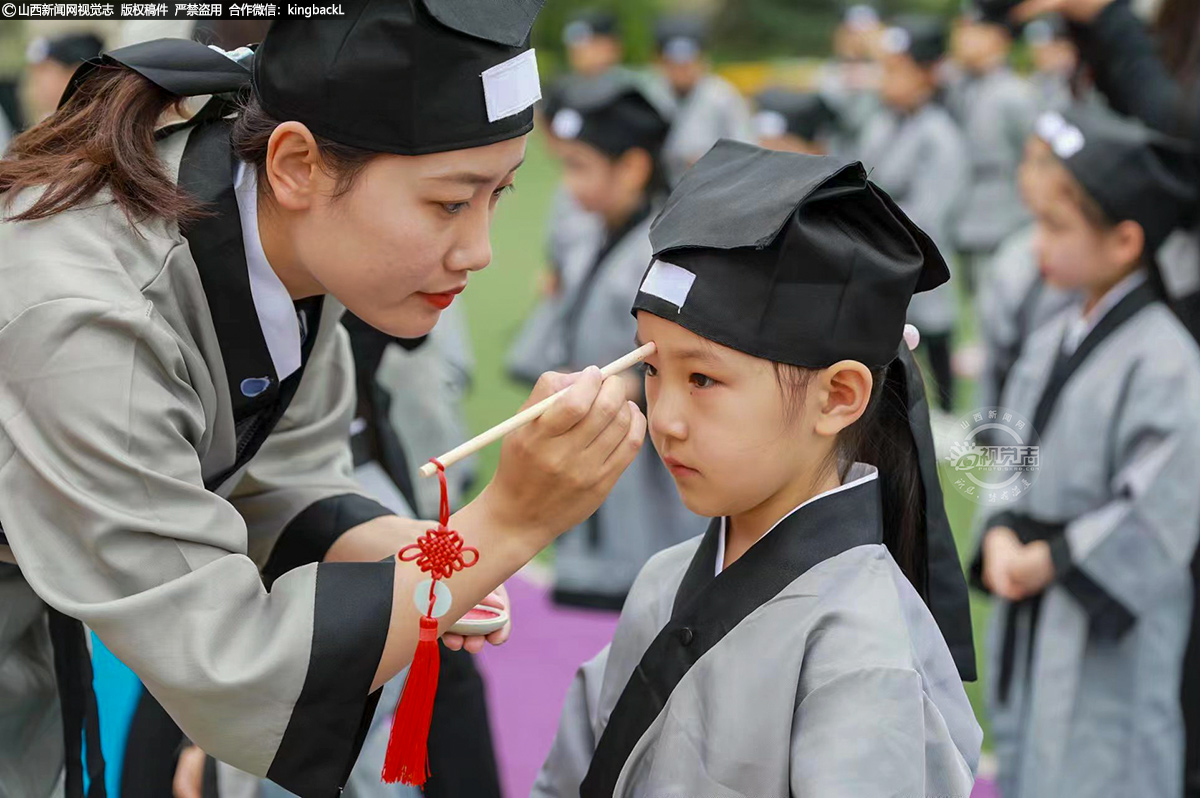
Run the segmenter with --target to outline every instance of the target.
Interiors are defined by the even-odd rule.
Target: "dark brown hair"
[[[917,449],[909,424],[907,390],[901,370],[883,366],[871,370],[873,381],[867,409],[859,420],[842,431],[825,467],[836,470],[841,480],[845,479],[849,468],[857,461],[877,466],[882,494],[884,543],[908,579],[921,594],[925,592],[926,570],[925,513]],[[774,362],[776,381],[782,390],[789,415],[795,417],[801,412],[809,383],[816,371]]]
[[[157,216],[177,221],[198,212],[197,205],[176,187],[155,151],[154,134],[159,120],[171,109],[181,114],[180,99],[132,71],[121,67],[99,67],[83,81],[69,101],[44,121],[14,138],[5,157],[0,160],[0,193],[8,202],[21,190],[44,186],[46,191],[27,209],[9,218],[19,221],[43,219],[87,202],[105,187],[111,191],[113,199],[132,222]]]
[[[46,190],[28,209],[6,218],[16,221],[41,220],[85,203],[106,187],[132,224],[155,217],[178,223],[203,214],[204,210],[174,183],[155,147],[156,130],[170,111],[183,118],[182,100],[131,70],[117,66],[101,66],[83,80],[70,100],[50,117],[14,139],[6,156],[0,160],[0,194],[7,202],[23,189],[46,186]],[[271,133],[281,123],[265,112],[255,96],[248,92],[234,125],[231,141],[237,155],[261,171],[264,167]],[[344,195],[376,153],[316,137],[323,169],[337,178],[336,196]]]

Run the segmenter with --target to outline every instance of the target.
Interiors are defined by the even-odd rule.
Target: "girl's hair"
[[[1153,26],[1165,66],[1184,89],[1181,93],[1188,105],[1188,112],[1192,110],[1192,90],[1200,76],[1200,5],[1192,0],[1164,0]]]
[[[6,156],[0,162],[0,201],[9,201],[23,189],[45,186],[45,190],[29,208],[7,218],[18,222],[43,219],[77,207],[107,187],[115,203],[132,223],[157,218],[178,223],[204,214],[204,209],[176,185],[156,151],[156,131],[169,111],[183,118],[182,98],[168,92],[129,68],[118,66],[100,66],[82,80],[70,100],[47,119],[13,139]],[[248,92],[232,132],[232,143],[237,156],[261,170],[265,164],[270,135],[280,123],[265,112],[252,92]],[[348,191],[361,171],[377,153],[316,137],[324,168],[337,178],[337,197]]]
[[[872,369],[873,386],[867,409],[859,420],[841,432],[826,467],[835,469],[843,481],[854,462],[863,462],[878,467],[882,496],[884,543],[903,572],[916,589],[924,595],[927,577],[926,558],[925,512],[918,454],[909,423],[905,376],[902,369],[885,366]],[[774,362],[776,380],[784,393],[785,403],[792,418],[800,412],[814,370]]]

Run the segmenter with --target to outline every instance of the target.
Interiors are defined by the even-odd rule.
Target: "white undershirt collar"
[[[1085,315],[1080,308],[1080,314],[1069,323],[1063,339],[1063,349],[1068,354],[1073,353],[1097,324],[1125,297],[1147,280],[1145,269],[1138,269],[1124,278],[1107,291]]]
[[[819,500],[878,478],[878,469],[874,466],[863,463],[854,463],[847,475],[847,482],[813,497],[797,506],[778,521],[768,530],[767,535],[784,521],[802,508]],[[722,516],[719,532],[715,569],[715,574],[719,575],[723,571],[726,543],[726,526],[728,519]]]
[[[252,296],[264,338],[274,366],[278,380],[282,381],[299,369],[301,364],[301,333],[295,305],[286,288],[268,261],[259,236],[257,212],[257,183],[255,170],[243,162],[238,165],[235,188]]]

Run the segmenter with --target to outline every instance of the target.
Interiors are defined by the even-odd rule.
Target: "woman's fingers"
[[[582,372],[555,404],[532,424],[545,437],[551,438],[563,435],[572,429],[587,417],[602,387],[602,378],[599,369],[593,366]]]
[[[645,416],[635,403],[628,401],[630,423],[623,438],[609,453],[605,463],[605,468],[611,473],[615,473],[614,480],[628,467],[643,446],[648,427],[648,422]]]

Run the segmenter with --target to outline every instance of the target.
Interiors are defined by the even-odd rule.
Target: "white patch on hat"
[[[879,15],[873,7],[866,5],[860,4],[850,7],[847,11],[845,17],[845,23],[852,29],[861,31],[869,29],[879,24]]]
[[[577,138],[583,128],[584,120],[581,114],[574,109],[564,108],[556,113],[551,123],[552,132],[559,139],[571,140]]]
[[[564,44],[568,46],[573,46],[581,44],[594,36],[595,32],[591,25],[587,22],[582,20],[577,20],[570,23],[564,28],[563,37]]]
[[[495,122],[523,112],[542,98],[535,49],[529,49],[521,54],[483,72],[482,79],[489,122]]]
[[[754,125],[759,138],[777,138],[787,134],[787,121],[784,115],[778,111],[764,110],[754,116]]]
[[[32,65],[40,63],[44,61],[49,57],[50,49],[50,41],[45,37],[39,37],[30,41],[25,54],[27,63]]]
[[[673,63],[689,63],[695,61],[701,54],[700,44],[694,39],[682,36],[677,36],[669,39],[665,42],[662,49],[663,57]]]
[[[909,52],[912,44],[911,36],[908,31],[903,28],[897,27],[892,27],[885,31],[882,38],[882,46],[885,52],[892,54],[903,54]]]
[[[218,53],[228,58],[236,63],[238,63],[254,55],[254,51],[250,48],[245,46],[237,48],[232,51],[227,51],[216,45],[209,44],[208,47]]]
[[[685,303],[695,280],[695,274],[674,264],[656,259],[646,274],[640,289],[641,292],[660,298],[674,305],[681,310]]]
[[[1079,128],[1069,123],[1058,112],[1046,112],[1038,119],[1036,125],[1037,136],[1047,143],[1058,158],[1066,160],[1072,157],[1082,150],[1086,143],[1086,139]]]

